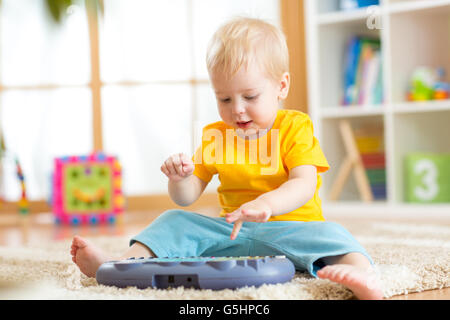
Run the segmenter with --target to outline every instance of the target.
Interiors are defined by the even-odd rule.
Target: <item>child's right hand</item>
[[[170,180],[175,182],[180,181],[190,176],[193,172],[195,167],[193,161],[186,155],[182,153],[178,153],[171,156],[166,160],[161,167],[161,170]]]

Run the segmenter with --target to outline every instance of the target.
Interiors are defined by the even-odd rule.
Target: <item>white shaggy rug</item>
[[[237,299],[254,300],[299,299],[303,300],[328,299],[351,299],[355,297],[344,287],[326,280],[316,279],[304,273],[297,273],[293,280],[288,283],[273,285],[264,285],[258,288],[248,287],[235,290],[223,290],[219,291],[176,288],[163,290],[159,289],[138,289],[134,287],[122,289],[100,285],[93,279],[86,278],[71,261],[70,252],[70,240],[50,242],[23,247],[0,247],[0,299],[165,299],[232,300]],[[450,226],[444,225],[382,222],[349,221],[342,223],[365,247],[374,260],[382,282],[384,297],[446,287],[450,287]],[[120,237],[94,237],[89,239],[109,252],[118,254],[123,252],[128,244],[128,238]]]

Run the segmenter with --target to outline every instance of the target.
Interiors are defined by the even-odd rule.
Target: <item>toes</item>
[[[325,278],[327,279],[332,278],[336,268],[335,266],[325,266],[317,272],[317,275],[321,278]]]
[[[332,266],[327,266],[318,271],[318,275],[320,271],[321,278],[325,278],[333,281],[335,280],[340,271],[340,269],[338,266],[334,265]]]
[[[77,235],[75,235],[72,242],[73,246],[77,247],[78,248],[83,248],[87,246],[88,245],[87,241],[83,238]]]
[[[323,268],[318,271],[317,274],[319,278],[328,279],[335,282],[349,281],[353,282],[353,280],[349,271],[345,266],[337,265],[331,265]]]
[[[354,269],[348,268],[349,267],[344,265],[342,266],[338,266],[339,272],[339,279],[342,280],[349,280],[352,278],[352,274],[353,270]]]
[[[374,276],[355,267],[347,265],[331,265],[323,268],[318,271],[317,274],[319,278],[325,279],[342,284],[352,291],[358,299],[382,299],[383,295],[379,281]]]
[[[346,278],[347,274],[342,270],[336,270],[335,274],[334,272],[333,275],[333,280],[336,282],[341,282]]]
[[[335,280],[341,275],[343,271],[341,267],[337,265],[336,265],[331,272],[330,277],[331,279]]]
[[[346,270],[342,272],[338,281],[344,283],[345,283],[349,285],[353,285],[355,283],[355,279],[350,272],[347,271],[349,270]]]
[[[326,266],[321,269],[317,271],[317,276],[320,278],[324,278],[328,277],[328,275],[330,271],[330,267],[328,266]]]

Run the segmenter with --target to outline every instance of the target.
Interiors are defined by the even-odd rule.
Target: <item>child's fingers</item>
[[[264,211],[249,209],[242,209],[242,217],[245,221],[256,222],[263,222],[267,221],[267,213]]]
[[[172,175],[176,174],[176,172],[173,166],[171,158],[167,159],[164,163],[165,168],[169,176]]]
[[[183,176],[181,166],[181,162],[179,159],[179,155],[171,155],[165,162],[165,164],[170,176],[174,176],[176,175]]]
[[[182,178],[189,176],[194,170],[194,165],[191,159],[186,156],[186,155],[182,153],[178,153],[171,156],[164,162],[160,169],[169,179],[177,177]]]
[[[180,158],[180,154],[177,154],[172,156],[172,165],[175,172],[177,174],[181,176],[185,176],[184,175],[182,168],[182,163]]]
[[[191,157],[190,159],[186,154],[182,153],[178,154],[180,155],[180,159],[183,164],[192,163]]]
[[[193,172],[194,170],[194,164],[192,160],[184,154],[180,154],[181,164],[182,162],[182,168],[183,172],[189,174]]]
[[[229,223],[235,222],[237,220],[241,218],[241,210],[239,209],[236,210],[230,213],[226,214],[226,221]]]
[[[193,172],[195,167],[194,167],[193,163],[183,163],[183,165],[182,169],[185,174],[189,174]]]
[[[234,225],[231,235],[230,234],[230,239],[232,240],[236,239],[237,236],[242,226],[243,222],[242,220],[239,220],[235,222]]]
[[[163,163],[162,167],[161,165],[161,170],[165,175],[169,177],[170,173],[168,169],[167,168],[165,163]]]

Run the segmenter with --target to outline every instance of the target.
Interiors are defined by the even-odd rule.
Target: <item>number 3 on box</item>
[[[433,200],[439,193],[439,187],[437,179],[438,177],[438,170],[434,162],[433,162],[428,159],[424,159],[417,162],[414,167],[414,173],[417,175],[422,175],[422,186],[415,186],[414,191],[415,196],[421,200],[426,201]]]

